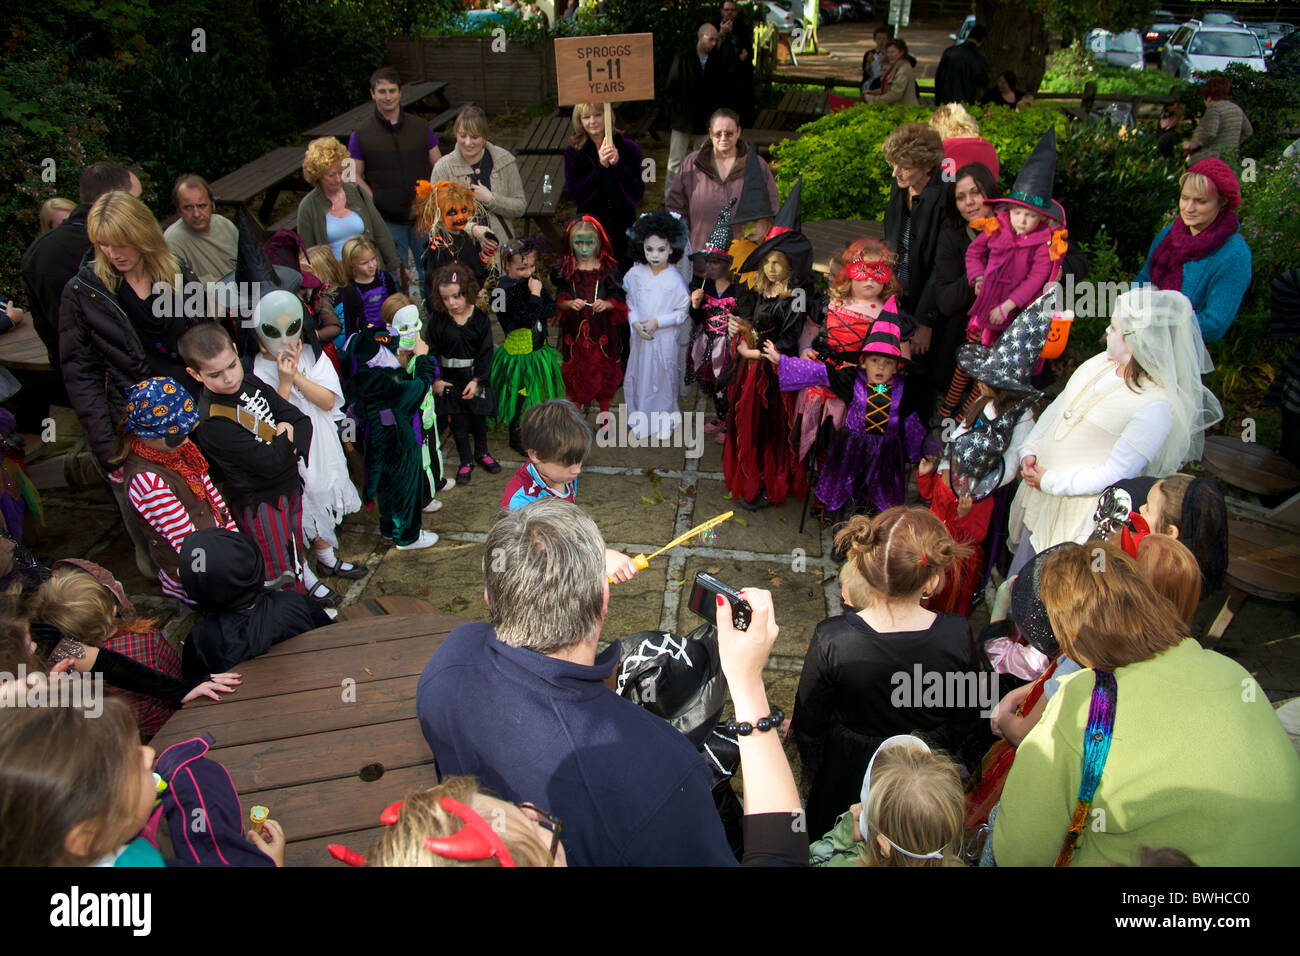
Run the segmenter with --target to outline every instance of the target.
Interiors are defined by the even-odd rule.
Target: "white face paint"
[[[668,264],[671,253],[671,245],[669,241],[659,236],[649,236],[644,243],[643,250],[647,264],[654,268]]]

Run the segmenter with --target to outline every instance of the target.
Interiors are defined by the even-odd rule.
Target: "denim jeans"
[[[409,268],[412,274],[418,278],[420,288],[411,292],[417,302],[422,301],[424,278],[423,256],[428,244],[428,235],[417,231],[414,223],[399,223],[385,222],[397,248],[399,262]],[[408,259],[413,256],[415,263],[414,269],[410,269]]]

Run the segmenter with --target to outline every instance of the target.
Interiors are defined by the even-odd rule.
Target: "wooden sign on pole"
[[[654,98],[653,34],[645,33],[617,35],[559,38],[554,40],[557,76],[558,104],[629,102]]]

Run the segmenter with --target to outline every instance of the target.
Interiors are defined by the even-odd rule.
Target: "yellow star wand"
[[[685,542],[697,534],[718,525],[734,516],[734,511],[728,511],[692,528],[667,544],[649,555],[639,554],[632,559],[639,571],[648,568],[649,560]]]

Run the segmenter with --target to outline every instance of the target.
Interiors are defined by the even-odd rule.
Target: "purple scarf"
[[[1187,226],[1180,217],[1176,220],[1163,240],[1153,253],[1151,259],[1150,276],[1153,283],[1161,290],[1181,291],[1183,276],[1183,267],[1186,262],[1203,259],[1219,249],[1239,228],[1239,221],[1235,212],[1224,210],[1209,227],[1196,236],[1192,236]]]

